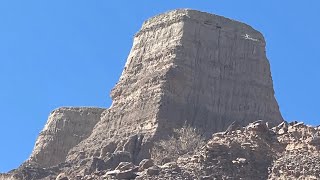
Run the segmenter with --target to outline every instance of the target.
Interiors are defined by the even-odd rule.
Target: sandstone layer
[[[100,120],[101,114],[105,109],[99,108],[72,107],[68,108],[60,108],[53,111],[50,115],[46,124],[44,128],[41,132],[37,140],[33,151],[28,161],[29,162],[36,163],[42,167],[49,167],[61,163],[65,162],[69,150],[75,146],[80,142],[85,139],[91,134],[94,127],[99,120]]]
[[[68,160],[74,160],[79,155],[76,153],[85,149],[88,157],[93,155],[100,156],[105,156],[104,148],[109,146],[110,142],[116,142],[117,147],[112,149],[111,153],[115,150],[125,150],[131,152],[133,158],[139,158],[145,156],[147,147],[152,138],[159,138],[169,135],[173,128],[180,127],[185,123],[201,129],[204,135],[208,136],[215,132],[223,130],[233,121],[237,121],[244,125],[261,118],[273,125],[283,121],[278,105],[274,96],[273,84],[270,71],[270,66],[265,53],[265,41],[262,35],[251,27],[242,23],[219,16],[192,10],[182,9],[159,15],[146,21],[139,32],[135,35],[133,45],[123,72],[118,83],[111,92],[113,103],[111,107],[103,113],[101,121],[97,125],[89,138],[83,141],[69,152]],[[125,139],[138,134],[140,136],[127,140]]]

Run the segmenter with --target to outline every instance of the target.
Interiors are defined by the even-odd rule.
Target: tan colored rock
[[[285,129],[280,129],[278,132],[279,135],[285,134],[286,133]]]
[[[64,174],[66,173],[62,173],[58,175],[56,179],[57,180],[69,180],[69,178]]]
[[[106,109],[98,108],[87,108],[83,107],[79,108],[74,107],[66,108],[60,108],[53,111],[50,115],[46,124],[44,128],[41,132],[36,142],[32,153],[28,161],[31,162],[35,162],[42,167],[49,167],[60,163],[65,162],[68,151],[90,135],[93,129],[96,124],[100,119],[101,113]]]
[[[296,136],[302,135],[306,138],[299,138],[301,140],[296,140],[297,138],[291,134],[287,133],[281,135],[277,134],[252,133],[252,124],[261,124],[262,122],[249,124],[241,133],[222,134],[214,134],[212,139],[209,140],[204,148],[198,152],[196,156],[204,155],[203,161],[195,161],[192,156],[183,156],[178,159],[177,163],[169,163],[161,167],[156,174],[152,175],[148,174],[148,169],[143,171],[137,179],[142,180],[147,179],[151,180],[164,179],[199,179],[200,176],[206,179],[268,179],[272,180],[277,179],[320,179],[320,151],[314,145],[308,145],[314,136],[313,127],[299,125],[296,129]],[[289,145],[292,149],[286,149]]]
[[[12,175],[10,174],[9,174],[0,174],[0,180],[20,180],[16,178]]]
[[[135,35],[133,45],[123,72],[119,81],[111,92],[111,96],[113,100],[112,106],[104,112],[102,118],[88,139],[83,141],[69,152],[68,160],[75,160],[80,149],[88,149],[87,156],[104,148],[112,141],[116,142],[133,136],[137,134],[142,134],[141,138],[130,142],[130,147],[136,147],[130,150],[134,161],[138,162],[147,156],[149,143],[154,138],[160,138],[169,135],[173,128],[181,127],[185,123],[201,129],[207,137],[215,132],[225,130],[232,122],[237,121],[244,125],[259,119],[269,121],[273,126],[283,121],[275,98],[270,70],[270,66],[265,53],[265,41],[261,34],[248,25],[219,16],[192,10],[183,9],[168,12],[154,17],[146,21],[139,32]],[[119,151],[124,149],[124,143],[117,142]]]
[[[131,169],[137,169],[137,167],[131,162],[121,162],[115,169],[115,170],[124,171]]]
[[[139,164],[139,171],[142,171],[149,168],[150,166],[151,168],[154,164],[154,161],[150,159],[143,159]]]

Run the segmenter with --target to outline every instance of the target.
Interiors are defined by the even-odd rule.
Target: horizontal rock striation
[[[167,80],[167,75],[174,62],[176,55],[175,53],[177,44],[179,44],[183,34],[183,22],[181,14],[169,13],[162,18],[162,22],[157,23],[157,24],[146,22],[134,38],[133,46],[129,55],[123,72],[119,81],[111,92],[111,96],[113,100],[112,106],[103,113],[101,121],[97,125],[95,130],[89,138],[82,142],[76,147],[70,151],[68,159],[73,161],[77,156],[80,149],[90,149],[88,156],[93,154],[105,156],[104,149],[108,149],[110,142],[114,141],[117,145],[116,150],[123,150],[132,152],[132,156],[136,157],[140,154],[146,154],[146,152],[140,152],[141,146],[145,144],[154,135],[158,128],[159,118],[159,110],[161,107],[163,97],[165,93],[163,89]],[[136,138],[128,138],[137,134],[142,135]],[[112,153],[115,149],[107,150]],[[99,144],[99,147],[93,145]]]
[[[111,153],[118,150],[131,152],[133,158],[145,156],[148,142],[155,138],[165,137],[175,128],[188,124],[201,129],[206,136],[218,131],[224,130],[231,122],[237,121],[244,125],[259,119],[263,119],[273,124],[280,123],[283,119],[274,95],[273,85],[270,70],[270,66],[265,53],[265,42],[263,36],[257,31],[245,24],[219,16],[192,10],[182,9],[159,15],[146,21],[139,32],[135,35],[133,45],[123,72],[119,81],[111,93],[113,103],[111,107],[103,113],[101,121],[97,125],[90,137],[79,144],[69,152],[68,160],[72,161],[78,157],[78,152],[82,149],[87,149],[87,156],[105,156],[106,148]],[[117,147],[110,149],[110,142],[116,142]]]
[[[159,127],[165,127],[169,128],[173,126],[181,125],[184,121],[203,130],[210,135],[214,132],[224,130],[232,121],[237,121],[245,125],[257,119],[262,119],[267,121],[274,125],[277,124],[283,120],[277,103],[274,97],[273,85],[270,70],[270,66],[265,53],[265,42],[263,37],[260,33],[249,26],[223,17],[190,10],[180,10],[172,13],[182,15],[181,21],[183,22],[181,39],[175,46],[175,56],[169,71],[166,75],[166,82],[162,88],[164,95],[161,100],[162,106],[159,110]],[[158,23],[162,16],[159,16],[149,21],[150,25]]]
[[[60,163],[65,162],[67,154],[71,148],[72,148],[91,134],[93,129],[96,124],[100,119],[101,114],[105,109],[100,108],[70,107],[65,107],[54,110],[50,115],[46,124],[44,128],[41,132],[37,140],[33,151],[28,161],[30,163],[35,163],[42,167],[49,167]]]

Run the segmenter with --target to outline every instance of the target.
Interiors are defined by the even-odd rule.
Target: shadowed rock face
[[[118,150],[134,151],[128,147],[127,143],[136,148],[133,157],[146,155],[144,144],[155,137],[160,138],[169,134],[172,129],[180,126],[185,123],[202,129],[204,134],[209,135],[215,132],[224,130],[231,123],[236,120],[244,125],[259,119],[263,119],[273,124],[277,124],[283,120],[277,103],[275,99],[269,63],[265,53],[265,42],[263,37],[260,33],[249,26],[223,17],[192,10],[177,10],[159,15],[146,21],[139,32],[135,35],[133,45],[123,72],[119,81],[111,93],[113,103],[111,107],[103,113],[102,118],[90,136],[69,152],[68,160],[74,160],[78,155],[79,149],[86,149],[89,156],[93,155],[104,156],[100,151],[112,141],[116,142]],[[129,140],[127,138],[137,134],[142,134],[142,137]]]

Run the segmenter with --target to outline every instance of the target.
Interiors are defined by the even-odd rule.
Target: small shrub
[[[174,129],[174,134],[167,139],[165,140],[159,140],[161,141],[155,143],[154,146],[151,151],[151,157],[155,162],[157,164],[163,164],[170,161],[175,161],[181,156],[186,155],[184,154],[193,155],[200,148],[205,144],[204,138],[198,133],[197,129],[184,125],[182,128],[178,129]]]

